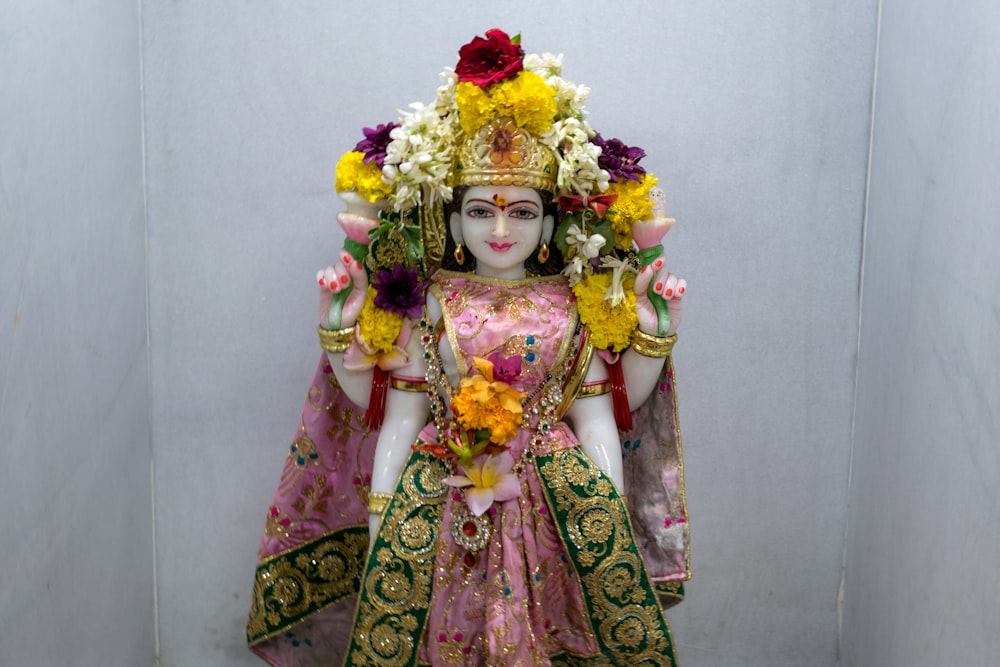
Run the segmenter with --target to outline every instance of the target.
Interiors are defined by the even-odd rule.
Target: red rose
[[[459,50],[460,59],[455,71],[460,82],[471,82],[484,89],[490,85],[513,76],[523,69],[522,60],[524,53],[520,45],[513,42],[506,33],[498,29],[492,29],[485,32],[486,40],[478,36]]]

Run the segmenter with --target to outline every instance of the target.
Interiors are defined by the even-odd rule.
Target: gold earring
[[[538,261],[542,264],[545,264],[549,258],[550,254],[548,246],[546,241],[543,241],[538,252],[537,257]]]
[[[454,254],[454,258],[459,266],[463,265],[465,261],[465,257],[462,245],[461,243],[457,243],[455,247]]]

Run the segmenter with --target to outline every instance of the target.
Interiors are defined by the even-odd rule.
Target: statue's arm
[[[568,410],[566,417],[578,439],[585,454],[596,465],[614,482],[619,492],[624,493],[622,456],[618,430],[615,419],[611,393],[607,393],[600,395],[577,398]],[[595,354],[585,377],[584,383],[598,382],[607,380],[609,374],[603,361]]]

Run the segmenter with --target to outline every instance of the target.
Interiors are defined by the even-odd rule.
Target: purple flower
[[[419,281],[418,268],[407,268],[402,265],[397,265],[390,270],[382,270],[373,275],[372,283],[377,293],[374,302],[375,306],[384,310],[413,318],[420,316],[424,302],[424,294],[428,285],[428,281]]]
[[[509,357],[504,357],[499,350],[487,356],[487,360],[493,364],[493,371],[494,379],[509,384],[518,379],[521,373],[521,357],[516,355]]]
[[[363,131],[365,138],[356,145],[354,150],[365,154],[363,162],[367,164],[374,160],[380,169],[383,167],[383,162],[386,155],[386,149],[388,145],[392,140],[390,134],[393,129],[400,126],[396,123],[391,122],[387,124],[380,124],[375,128],[364,128]]]
[[[601,148],[602,152],[598,160],[599,167],[609,173],[611,182],[616,182],[620,179],[631,180],[638,182],[647,171],[637,163],[645,156],[645,151],[638,147],[629,147],[617,138],[604,140],[599,133],[589,140]]]

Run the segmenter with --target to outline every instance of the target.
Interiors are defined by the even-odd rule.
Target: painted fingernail
[[[665,292],[665,296],[669,297],[672,296],[673,292],[673,290],[671,289],[667,289]]]
[[[679,289],[678,287],[678,294],[682,294],[685,292],[685,288],[684,287],[680,287]]]
[[[325,286],[326,283],[324,278],[320,277],[318,280],[318,284],[322,286]]]
[[[663,283],[662,282],[658,282],[655,286],[655,291],[662,291],[663,287]]]
[[[340,282],[345,285],[349,282],[349,277],[345,275],[341,275],[343,276],[340,276]]]
[[[355,261],[354,264],[355,264],[355,268],[360,270],[362,267],[361,263],[359,261]]]
[[[654,261],[654,266],[658,269],[662,267],[663,263],[662,259],[658,259]]]

